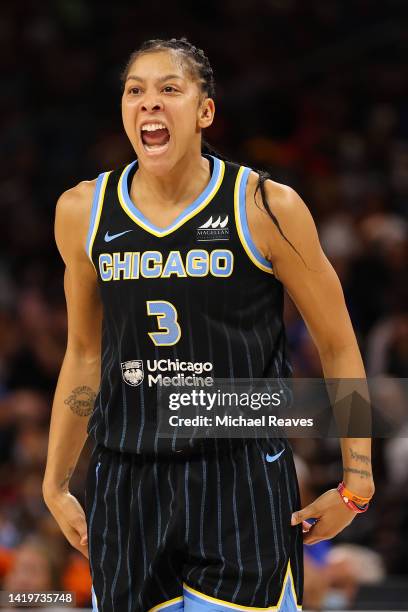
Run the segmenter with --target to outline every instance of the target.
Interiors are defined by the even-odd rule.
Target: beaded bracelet
[[[362,513],[367,511],[371,497],[362,497],[354,494],[349,490],[346,487],[343,481],[338,484],[337,490],[343,501],[350,509],[357,513]]]

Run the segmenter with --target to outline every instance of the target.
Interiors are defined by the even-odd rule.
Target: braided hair
[[[171,50],[179,53],[182,57],[186,66],[194,80],[198,81],[202,93],[211,98],[215,98],[215,83],[212,68],[208,59],[203,50],[193,45],[184,37],[180,39],[173,38],[168,40],[156,39],[152,39],[144,42],[141,47],[132,53],[122,74],[122,82],[125,81],[131,66],[138,57],[146,53]]]
[[[215,98],[216,93],[213,70],[209,61],[203,50],[193,45],[184,37],[179,39],[173,38],[167,40],[161,39],[152,39],[144,42],[141,47],[132,53],[121,76],[122,84],[126,81],[130,68],[137,58],[146,53],[157,52],[171,50],[180,54],[188,71],[193,79],[198,82],[202,93],[205,97]],[[256,205],[258,205],[256,198],[258,192],[260,192],[263,206],[265,210],[284,239],[296,252],[299,256],[303,259],[295,247],[287,238],[283,232],[276,216],[271,209],[266,193],[265,184],[267,180],[272,178],[268,172],[261,170],[255,170],[258,174],[258,181],[254,195]],[[213,155],[224,161],[230,161],[213,149],[203,138],[202,143],[202,153]]]

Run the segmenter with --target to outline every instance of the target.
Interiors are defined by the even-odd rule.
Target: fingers
[[[73,528],[69,528],[64,532],[67,539],[71,545],[73,547],[77,550],[87,558],[89,558],[88,553],[88,545],[87,538],[85,543],[84,538],[80,538],[77,532]]]
[[[355,518],[356,514],[344,505],[336,489],[332,489],[323,494],[306,507],[292,514],[291,521],[292,526],[302,524],[303,538],[305,544],[314,544],[324,539],[332,538],[345,528]],[[314,518],[316,522],[311,526],[306,521]]]
[[[89,560],[89,556],[88,549],[87,547],[80,547],[82,548],[78,551],[82,553],[85,558]]]
[[[79,515],[73,518],[70,522],[71,526],[77,533],[80,539],[81,543],[87,543],[87,527],[86,523],[85,518]]]
[[[72,522],[72,529],[74,534],[75,534],[73,546],[86,556],[87,556],[88,543],[87,528],[85,518],[81,516],[77,516]]]
[[[330,539],[336,536],[346,525],[341,524],[339,525],[332,524],[332,521],[324,517],[320,520],[315,522],[307,532],[303,531],[303,540],[304,544],[312,545],[317,543],[323,540]]]
[[[297,525],[301,523],[307,519],[316,518],[317,514],[316,513],[316,509],[314,505],[315,504],[311,504],[300,510],[293,513],[291,519],[291,525],[293,526]]]
[[[339,529],[333,533],[326,530],[322,527],[318,528],[318,524],[315,525],[311,531],[304,535],[303,540],[304,544],[309,545],[313,545],[321,541],[331,539],[336,536],[339,531]]]
[[[71,545],[88,559],[88,541],[86,520],[84,511],[76,498],[69,493],[62,493],[49,507],[54,517],[68,541]]]
[[[304,544],[312,545],[317,543],[325,539],[329,539],[332,535],[326,532],[323,522],[317,521],[307,533],[304,533],[303,540]]]
[[[88,548],[80,545],[79,541],[77,539],[73,538],[67,538],[71,546],[77,550],[87,558],[89,558],[88,555]]]

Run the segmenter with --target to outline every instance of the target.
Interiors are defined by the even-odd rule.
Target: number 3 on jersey
[[[147,314],[156,316],[159,331],[155,332],[148,332],[148,334],[156,346],[170,346],[176,344],[179,340],[181,336],[181,329],[177,321],[177,310],[170,302],[157,300],[159,301],[147,301]]]

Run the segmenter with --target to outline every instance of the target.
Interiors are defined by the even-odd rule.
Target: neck
[[[193,154],[187,153],[165,176],[157,176],[148,171],[141,163],[132,181],[131,191],[131,195],[137,195],[137,199],[141,199],[149,201],[153,200],[157,204],[164,207],[171,207],[180,203],[194,201],[198,194],[202,192],[210,180],[210,166],[208,160],[201,156],[201,149]]]

